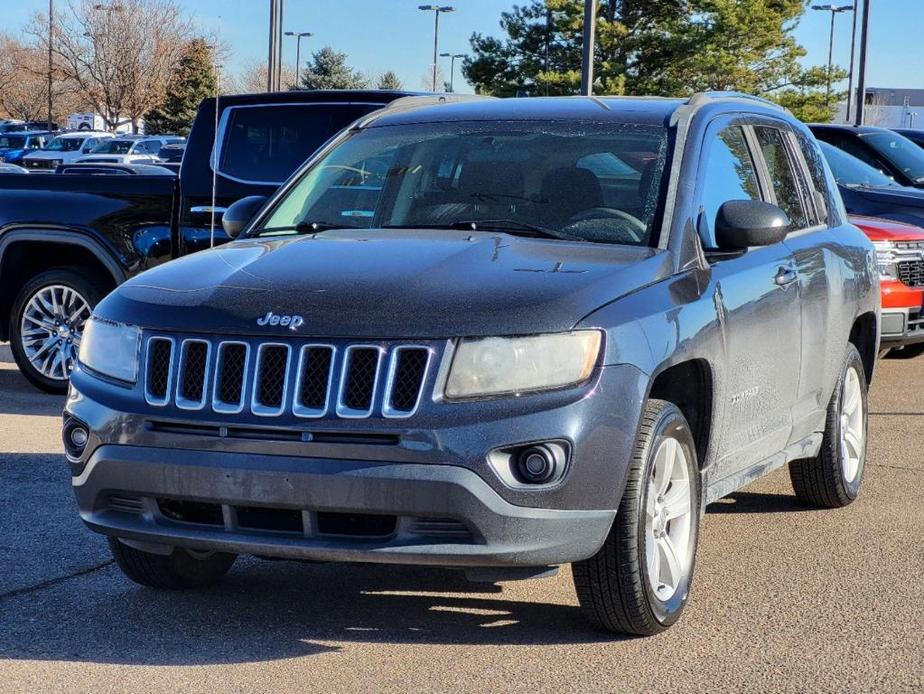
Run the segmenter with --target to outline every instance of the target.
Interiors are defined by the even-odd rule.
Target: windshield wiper
[[[326,231],[344,229],[351,229],[356,227],[345,226],[341,224],[336,224],[325,222],[299,222],[298,224],[292,225],[273,227],[265,227],[255,231],[254,236],[260,236],[264,234],[276,233],[295,232],[299,234],[309,234]]]
[[[499,219],[461,220],[443,224],[389,225],[385,225],[381,228],[398,229],[413,229],[417,228],[430,229],[452,229],[478,231],[498,231],[514,235],[580,241],[585,239],[550,228],[512,219],[503,218]]]

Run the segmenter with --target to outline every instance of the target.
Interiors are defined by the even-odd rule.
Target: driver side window
[[[727,127],[718,133],[709,144],[704,174],[702,181],[703,189],[701,193],[699,229],[704,247],[708,249],[716,248],[715,233],[715,222],[719,209],[725,202],[733,200],[761,200],[761,195],[754,163],[742,127],[736,125]]]

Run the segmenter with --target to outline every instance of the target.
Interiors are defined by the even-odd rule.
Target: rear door
[[[798,393],[801,362],[801,323],[797,277],[790,248],[784,243],[752,248],[738,253],[721,252],[715,247],[715,218],[722,204],[730,200],[767,199],[766,178],[758,168],[762,166],[759,148],[747,120],[723,118],[713,122],[708,129],[697,183],[699,204],[699,231],[718,287],[719,307],[725,337],[724,394],[721,441],[714,473],[716,480],[735,474],[783,450],[790,439],[792,428],[792,409]]]
[[[792,253],[797,275],[801,329],[801,365],[798,393],[793,409],[793,429],[790,442],[800,441],[817,429],[826,407],[826,376],[830,368],[830,328],[834,306],[830,300],[833,287],[840,287],[839,263],[835,262],[830,250],[835,243],[827,223],[827,206],[824,188],[817,191],[811,181],[808,166],[794,131],[785,122],[768,119],[752,126],[763,162],[763,172],[767,178],[768,200],[782,208],[789,216],[792,226],[785,243]]]

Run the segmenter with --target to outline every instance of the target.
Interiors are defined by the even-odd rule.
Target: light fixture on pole
[[[302,38],[312,37],[314,33],[308,32],[298,32],[288,31],[284,33],[287,36],[292,36],[296,37],[297,43],[295,67],[295,78],[294,85],[297,89],[298,86],[300,70],[300,43]]]
[[[454,92],[454,64],[456,59],[465,57],[466,54],[460,53],[454,54],[447,52],[443,52],[445,53],[440,53],[440,57],[449,57],[451,61],[449,89],[450,92]]]
[[[826,95],[825,102],[826,106],[830,106],[831,84],[833,65],[833,47],[835,18],[836,14],[843,12],[853,11],[853,5],[841,5],[826,4],[822,5],[812,5],[810,9],[821,11],[826,11],[831,13],[829,41],[829,48],[826,81]]]
[[[434,36],[433,62],[432,83],[432,91],[436,93],[437,87],[438,53],[439,18],[440,13],[447,13],[455,11],[455,8],[451,6],[425,5],[419,5],[418,9],[422,11],[433,11],[435,15]]]

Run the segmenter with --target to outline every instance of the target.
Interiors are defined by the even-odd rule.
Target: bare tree
[[[86,0],[70,0],[56,15],[52,46],[56,67],[64,79],[73,81],[81,97],[103,117],[110,129],[129,121],[135,130],[142,115],[163,101],[169,80],[182,55],[183,48],[193,35],[193,25],[181,12],[175,0],[113,0],[107,4]],[[39,47],[47,51],[47,17],[36,15],[31,33]]]
[[[227,88],[225,93],[261,93],[266,90],[267,78],[267,69],[265,61],[255,61],[245,65],[241,72],[227,80],[227,82],[223,81],[222,86]]]
[[[24,44],[18,39],[5,34],[0,36],[0,111],[6,117],[25,120],[44,120],[47,116],[48,71],[47,54],[37,47]],[[68,113],[86,106],[77,96],[74,83],[55,73],[53,77],[53,120],[62,124]]]

